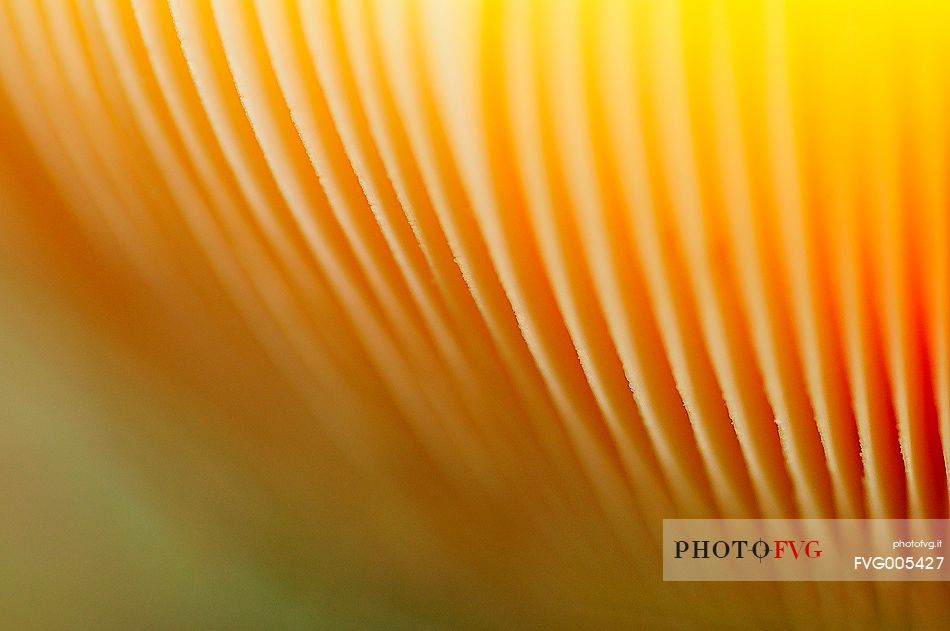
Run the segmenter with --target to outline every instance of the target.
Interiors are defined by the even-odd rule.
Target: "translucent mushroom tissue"
[[[662,517],[948,518],[950,403],[950,8],[942,2],[721,0],[0,0],[0,515],[0,628],[258,628],[717,628],[734,624],[774,628],[938,628],[950,614],[948,584],[663,584],[659,551]]]

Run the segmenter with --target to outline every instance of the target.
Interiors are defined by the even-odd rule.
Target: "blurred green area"
[[[243,549],[244,536],[267,538],[280,533],[279,523],[270,533],[259,524],[229,522],[257,514],[263,524],[268,508],[259,493],[213,449],[201,448],[200,433],[176,434],[173,427],[194,427],[222,411],[166,382],[93,327],[71,315],[67,307],[8,264],[0,272],[0,629],[200,629],[409,628],[414,625],[342,585],[334,586],[333,567],[313,567],[316,588],[305,599],[262,568],[254,554]]]

